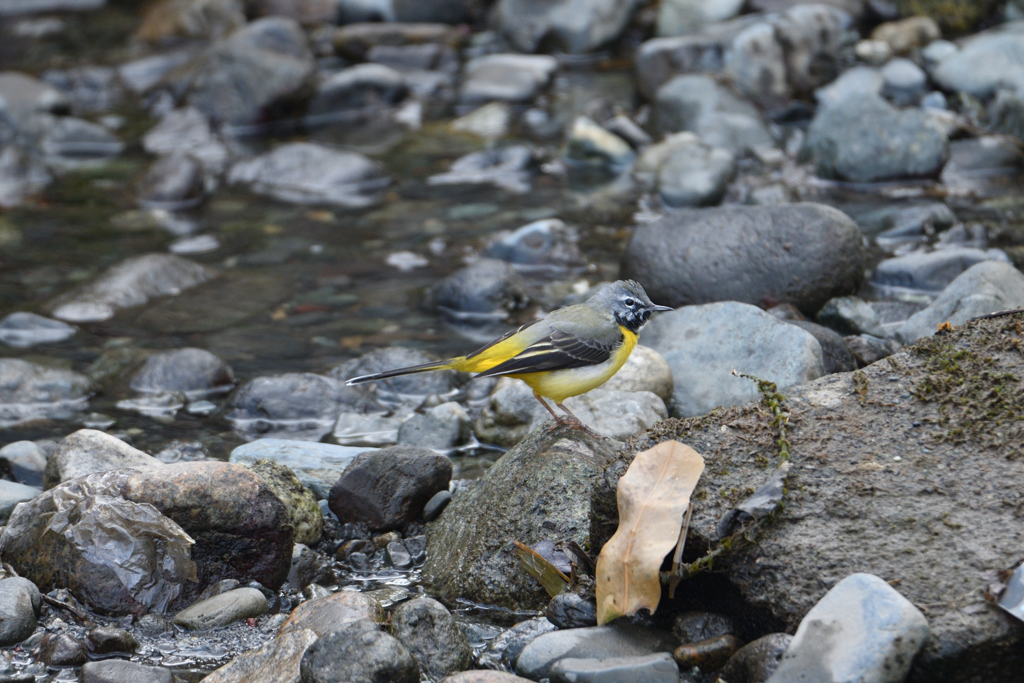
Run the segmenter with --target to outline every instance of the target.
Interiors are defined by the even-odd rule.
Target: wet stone
[[[496,637],[490,642],[485,650],[480,656],[480,665],[490,669],[501,669],[505,667],[514,670],[515,663],[519,655],[529,642],[543,634],[556,630],[558,628],[544,617],[540,617],[520,622]]]
[[[722,667],[744,643],[734,635],[728,634],[690,643],[685,643],[675,650],[674,657],[684,671],[698,666],[701,670],[713,671]]]
[[[694,643],[724,635],[736,634],[736,627],[728,616],[716,613],[702,612],[687,612],[677,616],[673,624],[673,634],[677,636],[682,643]]]
[[[259,681],[263,683],[300,683],[300,663],[306,651],[318,638],[317,634],[308,629],[299,629],[280,635],[257,649],[246,652],[204,678],[207,683],[244,683]]]
[[[308,116],[315,123],[326,122],[352,112],[370,108],[380,108],[395,105],[405,97],[409,89],[402,74],[390,67],[382,64],[365,63],[353,66],[330,75],[319,85],[317,93],[310,103]]]
[[[8,314],[0,323],[0,341],[10,346],[24,348],[40,344],[47,344],[58,343],[71,337],[76,333],[77,328],[62,322],[31,313],[22,312]]]
[[[562,221],[557,219],[544,219],[530,223],[510,232],[499,232],[491,240],[485,249],[485,254],[489,257],[509,262],[526,271],[536,268],[582,265],[584,261],[578,246],[576,233]]]
[[[510,312],[525,306],[528,300],[523,279],[510,264],[492,259],[482,259],[449,276],[432,287],[428,295],[428,302],[430,306],[457,320],[464,319],[504,319]]]
[[[238,389],[229,402],[226,417],[238,433],[248,440],[272,436],[288,436],[295,439],[316,441],[332,430],[340,412],[340,385],[335,379],[309,373],[291,373],[280,375],[255,378]]]
[[[451,501],[453,495],[448,491],[439,491],[430,498],[424,507],[423,516],[425,521],[432,521],[440,515]]]
[[[550,44],[567,53],[587,53],[603,46],[617,38],[627,26],[636,8],[636,3],[611,0],[586,0],[582,3],[569,0],[553,0],[549,2],[535,3],[528,0],[502,0],[495,5],[492,15],[492,20],[498,28],[519,51],[526,52],[539,52],[543,45]]]
[[[6,427],[36,419],[66,419],[87,408],[88,394],[91,384],[87,377],[71,371],[37,365],[20,359],[0,358],[0,426]]]
[[[557,60],[547,55],[492,54],[470,60],[464,67],[460,98],[463,104],[481,104],[494,100],[512,102],[529,102],[549,82],[557,67]]]
[[[384,613],[380,603],[374,598],[359,592],[340,591],[326,597],[313,599],[303,603],[295,609],[280,629],[281,634],[311,630],[321,637],[346,624],[359,621],[380,622],[384,621]]]
[[[229,154],[227,149],[212,131],[209,121],[202,113],[190,106],[173,110],[164,115],[158,124],[147,132],[142,140],[143,148],[149,153],[164,156],[178,154],[186,154],[191,158],[201,162],[205,171],[212,174],[219,174],[225,169]]]
[[[57,667],[81,666],[86,662],[87,656],[85,644],[81,641],[68,634],[62,633],[45,635],[39,646],[38,659],[48,666]]]
[[[360,681],[388,681],[392,683],[419,683],[420,677],[417,662],[407,648],[389,634],[379,631],[376,625],[364,620],[344,625],[322,637],[307,650],[301,660],[301,677],[303,683],[340,683]]]
[[[428,177],[429,185],[491,185],[515,194],[526,194],[531,188],[531,175],[530,170],[534,160],[531,149],[523,145],[511,146],[471,153],[454,161],[447,172]]]
[[[385,549],[385,560],[391,566],[397,569],[407,569],[411,567],[413,563],[412,557],[404,545],[400,542],[395,541],[388,544]]]
[[[140,643],[129,633],[122,629],[110,626],[102,626],[91,630],[86,634],[85,643],[89,653],[93,655],[105,655],[115,653],[121,653],[134,654]]]
[[[464,670],[470,667],[472,660],[472,652],[458,624],[445,607],[435,600],[428,598],[419,598],[402,604],[394,610],[391,620],[391,633],[410,651],[417,662],[422,673],[436,680],[448,674]]]
[[[548,605],[545,613],[548,620],[560,629],[565,629],[597,626],[596,603],[592,598],[582,596],[575,592],[568,591],[555,596]]]
[[[675,638],[669,634],[628,624],[561,630],[541,635],[526,646],[516,661],[516,674],[538,681],[552,674],[552,668],[558,661],[566,658],[581,659],[607,659],[621,657],[638,657],[671,651],[678,644]]]
[[[170,669],[159,667],[149,666],[134,662],[115,659],[87,662],[82,666],[81,683],[173,683],[174,677]]]
[[[126,145],[104,127],[84,120],[71,117],[59,117],[47,129],[40,142],[40,149],[49,164],[66,167],[105,161],[121,153]]]
[[[150,168],[138,185],[139,202],[143,207],[170,210],[180,210],[196,206],[202,201],[205,188],[203,166],[190,157],[183,154],[173,154],[158,159]]]
[[[194,604],[174,616],[174,623],[189,629],[198,630],[206,630],[223,626],[239,620],[266,614],[269,608],[267,600],[261,592],[252,588],[238,588]]]
[[[347,408],[360,412],[373,412],[380,409],[380,404],[375,403],[373,399],[378,398],[385,404],[401,403],[406,396],[421,398],[432,394],[445,395],[458,386],[458,374],[450,370],[432,372],[396,377],[379,382],[344,389],[343,398]],[[329,374],[342,382],[357,376],[366,375],[436,361],[438,357],[417,349],[394,346],[375,350],[337,366]]]
[[[550,667],[550,678],[556,683],[615,683],[626,680],[636,683],[679,683],[679,667],[668,653],[660,653],[645,656],[598,658],[563,658]]]
[[[783,633],[774,633],[762,637],[740,648],[727,662],[719,672],[719,677],[732,683],[766,683],[777,668],[792,639],[791,635]]]
[[[35,631],[42,602],[39,590],[32,582],[23,577],[0,579],[0,646],[6,647],[20,643],[30,636]]]
[[[34,486],[39,486],[47,463],[47,453],[52,452],[54,447],[51,441],[44,450],[45,441],[42,445],[31,441],[16,441],[0,448],[0,467],[5,467],[18,483]]]
[[[159,352],[148,357],[141,368],[133,377],[130,384],[131,390],[142,393],[181,392],[192,399],[229,391],[234,385],[234,377],[230,366],[210,352],[195,348],[187,348],[171,351]]]
[[[288,581],[291,587],[297,590],[302,590],[315,583],[331,578],[328,558],[313,550],[301,543],[296,543],[293,549],[291,568],[289,572]]]
[[[478,670],[472,670],[453,674],[445,678],[443,683],[526,683],[530,679],[525,679],[511,674],[500,671]]]

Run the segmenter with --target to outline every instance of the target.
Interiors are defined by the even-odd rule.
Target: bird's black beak
[[[670,311],[675,310],[671,307],[658,305],[654,305],[648,309],[653,312],[659,312]]]

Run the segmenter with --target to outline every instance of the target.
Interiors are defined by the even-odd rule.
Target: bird
[[[605,285],[585,302],[555,310],[542,318],[523,325],[465,356],[350,378],[345,384],[351,386],[409,374],[443,370],[477,373],[474,378],[506,376],[522,380],[533,390],[533,395],[556,420],[550,430],[562,425],[598,436],[564,405],[565,399],[585,393],[603,384],[618,372],[637,345],[639,332],[654,312],[674,310],[670,307],[654,304],[640,284],[632,280],[621,280]],[[565,415],[558,415],[545,399],[550,399]]]

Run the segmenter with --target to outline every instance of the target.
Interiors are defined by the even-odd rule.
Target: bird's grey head
[[[615,282],[605,286],[591,298],[590,302],[610,309],[617,323],[636,333],[648,322],[652,313],[658,311],[671,311],[671,307],[657,305],[652,302],[643,288],[639,283],[631,280],[624,280]]]

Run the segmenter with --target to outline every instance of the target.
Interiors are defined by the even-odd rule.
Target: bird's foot
[[[596,440],[604,440],[608,438],[603,435],[598,434],[577,418],[566,416],[560,416],[556,418],[555,423],[547,428],[546,432],[551,432],[563,426],[578,431],[583,431]]]

